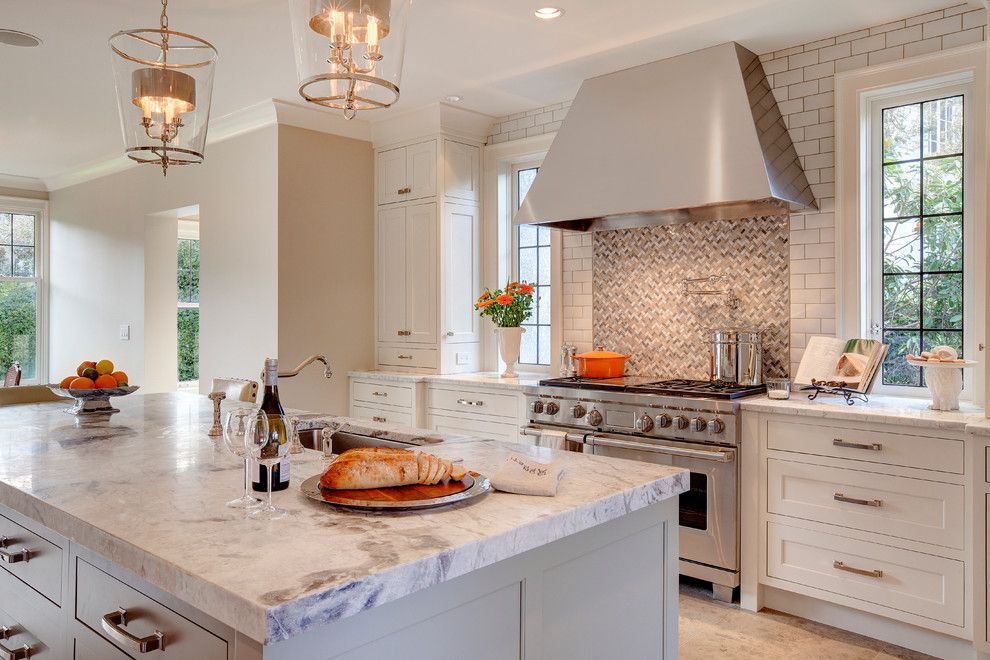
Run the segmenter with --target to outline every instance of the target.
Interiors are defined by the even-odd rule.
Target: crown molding
[[[348,120],[343,117],[340,111],[320,107],[310,104],[299,104],[278,99],[273,99],[272,103],[277,117],[277,123],[370,142],[372,138],[372,125],[369,121],[357,118]]]
[[[0,187],[5,188],[10,188],[23,190],[44,192],[48,190],[43,180],[39,178],[7,174],[0,173]]]
[[[382,146],[414,139],[446,134],[484,142],[497,118],[489,115],[443,102],[436,102],[429,105],[388,116],[371,124],[371,140],[376,148]]]

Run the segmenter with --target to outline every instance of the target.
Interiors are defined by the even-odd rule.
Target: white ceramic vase
[[[501,376],[503,378],[515,378],[517,375],[514,368],[520,354],[521,338],[525,328],[521,327],[496,327],[496,331],[500,358],[505,365],[505,369]]]
[[[932,398],[931,409],[945,411],[959,410],[959,400],[963,387],[962,368],[925,368],[925,381]]]

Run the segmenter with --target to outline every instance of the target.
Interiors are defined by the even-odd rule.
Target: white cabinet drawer
[[[224,640],[133,588],[82,560],[76,558],[76,619],[118,648],[140,658],[140,654],[133,646],[135,642],[122,641],[124,634],[139,638],[154,636],[157,630],[164,636],[164,649],[153,652],[155,658],[196,658],[200,660],[227,660],[227,645]],[[130,613],[125,627],[114,627],[104,619],[117,613],[119,607]],[[118,631],[112,634],[108,628]]]
[[[355,401],[362,401],[370,403],[402,407],[413,407],[413,387],[398,385],[387,385],[373,381],[352,381],[352,396]]]
[[[11,638],[0,642],[6,649],[15,650],[27,645],[32,648],[31,658],[49,658],[56,660],[63,658],[64,632],[64,617],[59,607],[24,583],[8,573],[0,571],[0,625],[10,627],[14,632]]]
[[[2,541],[4,555],[0,559],[0,566],[36,590],[57,605],[61,605],[62,593],[62,580],[63,550],[58,546],[30,531],[6,517],[0,516],[0,537],[5,537]],[[26,557],[22,551],[27,551]]]
[[[957,626],[963,626],[966,594],[964,586],[965,574],[963,562],[844,537],[816,532],[771,522],[768,526],[767,571],[769,576],[816,589],[820,598],[870,611],[872,604]]]
[[[772,419],[768,423],[767,444],[769,449],[842,458],[866,462],[925,469],[960,474],[964,473],[964,442],[960,440],[858,429],[822,426]]]
[[[392,409],[355,404],[350,405],[350,416],[354,418],[381,423],[387,423],[410,427],[416,427],[412,416],[409,412],[398,409]]]
[[[497,416],[510,419],[515,422],[518,411],[518,399],[514,394],[429,388],[427,396],[427,406],[431,409],[454,411],[460,413],[468,413]]]
[[[767,461],[768,512],[963,550],[965,526],[965,486],[781,460],[771,458]]]
[[[429,418],[429,427],[438,432],[472,436],[477,438],[515,442],[519,442],[519,429],[516,424],[477,420],[468,418],[436,414],[431,414]]]
[[[428,368],[436,368],[438,364],[438,351],[434,349],[428,349],[404,347],[399,348],[380,346],[378,350],[378,362],[382,365]]]

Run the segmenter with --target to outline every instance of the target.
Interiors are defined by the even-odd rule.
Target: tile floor
[[[843,660],[888,660],[895,658],[910,660],[930,659],[930,656],[814,622],[771,610],[752,613],[739,609],[738,605],[731,605],[711,600],[710,591],[692,582],[682,581],[680,603],[680,656],[682,660],[738,659],[743,660],[810,660],[814,659]]]

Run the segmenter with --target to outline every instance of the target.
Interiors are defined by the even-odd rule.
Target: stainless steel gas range
[[[673,465],[691,470],[691,489],[680,496],[680,574],[712,582],[714,598],[731,602],[734,588],[739,585],[739,463],[740,428],[737,398],[765,392],[764,386],[717,386],[706,381],[666,380],[644,377],[629,377],[600,380],[576,378],[547,379],[525,390],[530,421],[521,431],[536,438],[536,443],[598,455]]]

